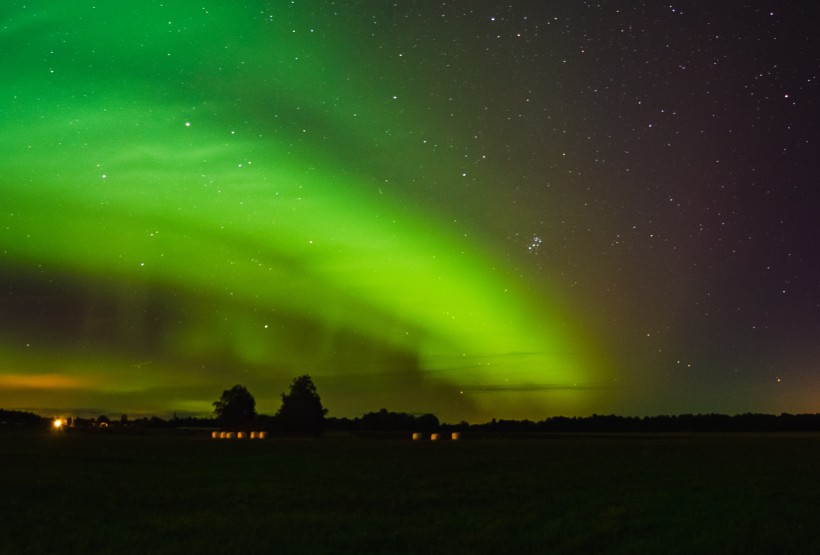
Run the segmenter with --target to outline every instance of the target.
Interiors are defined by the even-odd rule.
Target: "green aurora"
[[[256,2],[208,5],[180,2],[138,4],[34,1],[3,6],[0,108],[0,269],[5,287],[0,340],[0,406],[60,410],[87,408],[131,413],[208,412],[222,389],[241,382],[256,396],[260,411],[272,413],[292,376],[311,373],[332,416],[353,416],[385,406],[393,410],[435,413],[446,420],[530,417],[584,413],[609,394],[606,366],[596,341],[548,279],[527,277],[532,257],[524,239],[513,256],[495,240],[486,219],[511,216],[498,209],[499,193],[481,184],[504,180],[503,167],[467,154],[471,138],[451,123],[452,96],[434,91],[435,68],[428,67],[433,48],[383,53],[369,17],[321,3]],[[470,96],[462,93],[462,109],[470,110]]]

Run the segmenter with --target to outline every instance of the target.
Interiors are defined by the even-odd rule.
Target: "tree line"
[[[289,393],[282,393],[282,405],[274,416],[258,415],[255,408],[255,400],[246,387],[238,384],[222,392],[221,398],[213,403],[216,422],[223,427],[235,429],[254,428],[297,435],[321,435],[327,410],[323,406],[315,385],[308,374],[294,378]]]
[[[219,400],[213,403],[217,423],[224,427],[239,429],[244,428],[254,428],[283,433],[305,435],[320,435],[325,428],[340,431],[370,431],[381,432],[416,431],[431,432],[440,428],[439,418],[432,414],[415,415],[389,411],[383,408],[377,412],[370,412],[356,419],[340,418],[326,418],[327,409],[322,406],[320,397],[310,376],[304,375],[295,379],[291,385],[289,394],[282,394],[282,406],[273,417],[256,414],[254,398],[245,386],[237,385],[223,392]]]
[[[282,434],[319,435],[325,430],[357,432],[430,432],[440,430],[466,431],[482,433],[588,433],[721,432],[763,432],[820,431],[820,414],[779,414],[748,413],[733,415],[712,413],[650,416],[642,417],[595,414],[583,417],[554,416],[540,421],[494,419],[487,423],[471,424],[463,421],[457,424],[441,423],[434,414],[416,415],[382,409],[354,418],[327,417],[315,385],[308,374],[294,378],[288,393],[281,394],[282,406],[273,416],[257,414],[255,400],[247,388],[238,384],[224,391],[214,404],[213,418],[179,417],[165,420],[155,416],[131,420],[125,415],[113,421],[102,415],[95,419],[74,418],[71,423],[79,427],[143,428],[208,428],[219,427],[236,430],[264,430]],[[0,427],[50,425],[51,420],[30,412],[0,409]]]
[[[323,431],[327,410],[322,405],[320,397],[310,376],[304,375],[294,379],[289,392],[282,394],[282,405],[274,416],[257,414],[255,400],[246,387],[238,384],[229,389],[223,391],[219,399],[213,403],[214,409],[214,418],[178,417],[175,413],[172,419],[166,420],[155,416],[130,420],[125,414],[113,421],[104,415],[94,418],[69,418],[63,425],[73,428],[147,429],[178,428],[209,428],[220,427],[236,431],[245,430],[256,430],[299,435],[320,435]],[[52,426],[53,420],[29,412],[0,409],[0,427],[33,426]]]
[[[767,432],[820,431],[820,414],[795,414],[783,413],[778,415],[755,413],[748,413],[733,415],[710,413],[702,414],[660,415],[656,416],[636,417],[594,414],[586,417],[568,417],[558,416],[535,422],[528,420],[493,420],[484,424],[468,425],[469,430],[493,432],[552,433],[596,432],[607,433],[699,432]]]

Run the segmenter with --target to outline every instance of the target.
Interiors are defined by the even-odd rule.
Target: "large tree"
[[[214,402],[214,412],[220,425],[227,427],[236,427],[251,424],[256,417],[255,404],[255,399],[244,386],[237,384],[228,390],[224,390],[219,400]]]
[[[282,394],[282,405],[276,416],[277,422],[282,430],[288,433],[315,435],[321,435],[324,423],[324,416],[328,410],[322,406],[320,397],[312,380],[309,375],[304,375],[294,379],[288,394]]]

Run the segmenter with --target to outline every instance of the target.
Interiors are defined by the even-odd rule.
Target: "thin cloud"
[[[558,391],[597,390],[611,389],[613,386],[601,385],[579,385],[557,384],[535,384],[524,383],[520,384],[491,384],[461,387],[461,391],[472,393],[508,393]]]

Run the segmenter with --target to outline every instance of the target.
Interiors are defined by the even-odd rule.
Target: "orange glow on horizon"
[[[34,374],[30,375],[22,374],[8,374],[0,375],[0,387],[5,388],[44,389],[80,389],[88,386],[86,381],[80,378],[51,373],[53,374]]]

